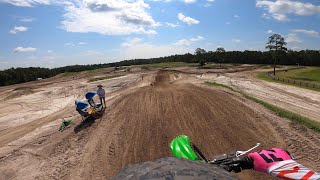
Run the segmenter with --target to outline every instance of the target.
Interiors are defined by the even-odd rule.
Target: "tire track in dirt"
[[[258,142],[263,142],[262,148],[277,146],[281,147],[285,146],[282,138],[276,133],[269,133],[275,131],[271,124],[269,123],[248,107],[243,106],[241,102],[235,101],[231,98],[229,94],[219,90],[211,90],[195,86],[191,84],[171,85],[170,82],[169,74],[165,72],[160,72],[157,77],[154,86],[144,87],[117,100],[113,105],[107,117],[101,121],[99,125],[92,130],[87,142],[84,147],[84,155],[82,160],[78,162],[79,164],[71,170],[71,174],[61,178],[84,179],[104,179],[109,178],[114,175],[123,167],[129,164],[153,160],[163,157],[172,156],[168,144],[175,137],[181,134],[185,134],[189,136],[196,145],[202,150],[205,155],[209,157],[234,150],[244,150],[254,145]],[[265,175],[259,175],[253,172],[246,172],[239,177],[246,177],[254,175],[255,179],[260,178],[266,179]]]
[[[319,169],[320,167],[320,141],[319,134],[316,134],[311,130],[296,123],[291,123],[290,122],[289,127],[285,127],[292,130],[290,131],[281,131],[282,136],[285,137],[286,144],[288,145],[288,151],[295,155],[298,159],[303,158],[302,160],[304,165],[308,167],[311,167]]]
[[[280,147],[287,148],[290,143],[289,151],[302,147],[309,150],[300,150],[300,155],[307,155],[307,153],[314,153],[307,156],[313,160],[309,163],[310,167],[315,167],[315,158],[319,149],[319,135],[308,130],[309,134],[305,137],[300,125],[291,125],[285,121],[281,122],[274,120],[274,116],[268,116],[260,112],[261,108],[251,108],[246,99],[242,99],[232,94],[216,89],[199,87],[191,84],[170,84],[170,73],[160,71],[155,79],[153,86],[142,87],[117,99],[107,110],[106,114],[89,128],[69,137],[54,150],[46,165],[41,168],[44,173],[37,179],[108,179],[117,173],[120,169],[129,164],[153,160],[164,157],[172,156],[168,143],[175,137],[181,134],[186,134],[203,152],[209,158],[215,155],[235,150],[245,150],[259,142],[263,143],[260,148]],[[246,171],[236,176],[245,179],[272,179],[267,176],[251,171]]]
[[[2,130],[1,132],[0,130],[0,147],[2,147],[6,145],[10,142],[14,142],[13,141],[22,137],[28,133],[31,132],[37,128],[42,126],[57,119],[61,118],[61,114],[72,114],[70,113],[74,111],[70,108],[65,109],[61,110],[61,113],[57,114],[53,114],[42,118],[36,121],[32,121],[15,127]]]

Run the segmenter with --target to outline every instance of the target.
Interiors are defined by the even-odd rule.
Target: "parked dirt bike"
[[[104,113],[104,109],[102,105],[100,104],[96,104],[94,107],[92,106],[89,107],[87,111],[88,113],[88,115],[89,117],[98,118]]]
[[[188,159],[194,161],[202,161],[209,164],[214,164],[219,166],[230,172],[233,171],[237,173],[244,169],[253,169],[253,164],[252,160],[248,157],[245,155],[248,153],[259,146],[261,144],[259,143],[258,143],[253,147],[245,151],[240,151],[232,152],[225,154],[223,154],[216,156],[211,160],[206,158],[196,145],[192,144],[187,136],[183,135],[180,135],[172,140],[170,144],[170,147],[175,157],[180,158]]]
[[[94,92],[87,92],[85,95],[85,96],[88,101],[88,104],[87,102],[79,101],[75,101],[76,107],[76,109],[83,118],[83,119],[88,118],[92,118],[96,119],[100,117],[104,112],[105,109],[103,108],[102,104],[96,104],[93,99],[96,95],[96,93]]]

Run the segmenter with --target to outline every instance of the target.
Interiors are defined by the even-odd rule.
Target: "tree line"
[[[56,68],[51,69],[47,68],[36,67],[20,68],[21,67],[16,68],[12,68],[0,71],[0,86],[10,85],[15,84],[27,82],[36,80],[39,78],[43,79],[47,78],[52,77],[58,74],[68,72],[78,72],[88,70],[94,70],[94,69],[110,67],[108,64],[95,64],[91,65],[75,65]]]
[[[88,70],[92,70],[100,68],[117,67],[122,66],[139,65],[166,62],[175,62],[198,63],[201,65],[208,62],[219,63],[251,64],[274,64],[274,57],[272,51],[230,51],[226,52],[223,48],[219,48],[215,51],[206,51],[200,48],[197,48],[194,54],[189,53],[181,55],[175,55],[157,58],[125,60],[123,61],[103,64],[81,65],[74,65],[50,69],[37,67],[21,68],[11,68],[6,70],[0,71],[0,86],[15,84],[36,80],[38,78],[48,78],[61,73],[70,72],[78,72]],[[320,66],[320,50],[307,50],[295,51],[289,50],[279,52],[277,56],[277,64],[284,65],[297,65],[297,64],[305,66]]]

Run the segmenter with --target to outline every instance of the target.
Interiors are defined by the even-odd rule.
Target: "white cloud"
[[[81,54],[81,56],[103,56],[104,54],[102,52],[94,50],[89,50],[85,51],[79,54]]]
[[[263,13],[261,17],[267,19],[271,19],[270,15],[266,13]]]
[[[267,33],[270,34],[275,33],[271,30],[268,30]]]
[[[299,29],[294,29],[296,30],[291,30],[296,33],[301,33],[311,36],[316,37],[320,37],[320,33],[314,30]]]
[[[10,62],[6,61],[0,61],[0,64],[8,64]]]
[[[26,48],[22,47],[18,47],[13,50],[14,53],[21,52],[33,52],[37,50],[36,48],[30,47],[24,47]]]
[[[190,17],[188,17],[181,13],[179,13],[177,17],[178,17],[178,19],[185,23],[187,23],[189,25],[195,24],[199,24],[201,22],[197,20]]]
[[[145,11],[151,7],[142,0],[133,1],[121,0],[110,0],[106,1],[100,0],[86,0],[82,1],[78,0],[74,3],[70,2],[65,7],[66,12],[64,15],[64,19],[62,22],[62,28],[69,32],[80,32],[84,33],[89,32],[93,32],[102,34],[107,35],[126,35],[134,33],[139,34],[156,34],[156,31],[147,28],[154,28],[160,24],[155,22],[150,14]]]
[[[46,52],[50,53],[53,53],[53,50],[49,50]]]
[[[204,4],[204,7],[208,7],[212,6],[212,3],[216,1],[214,0],[207,0],[207,3]]]
[[[40,57],[39,59],[47,61],[51,61],[57,59],[57,57],[55,56],[42,56],[44,57]]]
[[[36,19],[29,17],[25,17],[23,18],[22,18],[18,21],[25,22],[32,22]]]
[[[84,42],[79,42],[78,45],[86,45],[88,43]]]
[[[226,25],[230,25],[231,23],[230,22],[226,22]]]
[[[126,47],[130,47],[139,43],[142,42],[143,39],[139,38],[133,38],[131,39],[130,39],[126,42],[121,44],[121,46]]]
[[[127,47],[123,53],[124,55],[125,56],[121,58],[127,59],[144,58],[152,58],[159,57],[168,56],[176,54],[183,54],[185,53],[195,51],[187,47],[172,45],[156,45],[148,43],[143,43],[141,44],[137,44],[133,46]]]
[[[16,6],[25,7],[31,7],[35,5],[39,5],[41,4],[48,5],[50,4],[50,0],[0,0],[0,3],[8,3]]]
[[[240,18],[240,16],[236,14],[232,17],[236,18]]]
[[[194,42],[197,41],[204,40],[204,37],[200,36],[195,37],[197,38],[191,38],[190,40]]]
[[[15,26],[11,31],[10,29],[9,33],[14,34],[18,33],[19,32],[23,32],[28,30],[28,27],[20,26]]]
[[[292,47],[291,49],[295,51],[298,51],[302,49],[299,47]]]
[[[210,3],[206,3],[205,2],[204,7],[208,8],[206,7],[211,7],[213,5]]]
[[[147,31],[143,31],[145,34],[150,35],[156,35],[157,33],[157,31],[153,30],[149,30]],[[158,23],[158,25],[159,25],[159,24]]]
[[[159,2],[168,2],[166,3],[173,1],[171,0],[150,0],[148,1]]]
[[[180,46],[190,46],[192,42],[190,40],[186,39],[182,39],[178,40],[175,44],[175,45]]]
[[[76,46],[74,43],[70,42],[66,43],[65,42],[64,46],[69,46],[73,47]]]
[[[84,42],[80,42],[76,43],[72,42],[68,42],[63,45],[65,46],[74,47],[78,46],[77,47],[84,45],[87,45],[89,43]]]
[[[297,35],[293,33],[289,33],[286,38],[285,41],[290,44],[298,44],[303,42]]]
[[[176,24],[172,23],[166,22],[165,23],[166,26],[174,28],[179,26],[179,23],[174,23]]]
[[[240,43],[242,41],[239,39],[232,39],[232,42],[235,43]]]
[[[204,37],[200,36],[196,36],[198,37],[187,39],[182,39],[178,40],[175,44],[174,42],[174,45],[181,46],[189,46],[193,43],[201,40],[204,40]]]
[[[198,0],[184,0],[184,2],[188,4],[193,3],[194,3]]]
[[[289,0],[278,0],[274,1],[268,0],[257,0],[256,5],[256,7],[261,8],[263,8],[268,11],[269,14],[264,14],[263,17],[270,17],[270,16],[279,21],[285,21],[289,20],[288,16],[289,14],[293,14],[301,16],[308,16],[318,14],[320,14],[320,6],[314,5],[310,3],[305,3],[297,1]]]

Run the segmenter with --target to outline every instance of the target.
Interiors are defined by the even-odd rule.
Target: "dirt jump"
[[[117,174],[120,169],[129,164],[138,163],[157,159],[172,156],[169,146],[170,141],[175,137],[182,134],[188,135],[191,139],[202,151],[209,158],[215,155],[235,150],[245,150],[257,143],[263,144],[258,148],[282,147],[304,157],[300,162],[318,171],[320,164],[320,135],[299,125],[289,123],[250,101],[226,90],[187,83],[179,83],[174,81],[175,77],[169,71],[160,71],[154,75],[154,80],[147,86],[143,86],[122,94],[108,107],[103,117],[94,121],[87,127],[76,131],[71,129],[66,135],[49,139],[57,142],[53,145],[43,145],[31,156],[36,159],[33,166],[38,169],[29,175],[27,169],[19,171],[10,171],[6,163],[10,161],[15,162],[19,157],[19,152],[2,158],[0,166],[7,178],[18,178],[27,177],[31,179],[108,179]],[[235,176],[242,179],[268,179],[268,176],[251,171],[235,174]],[[9,165],[15,168],[20,166]]]

